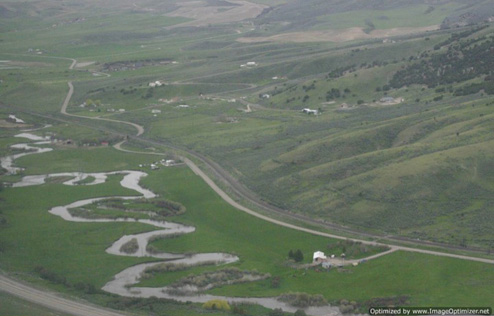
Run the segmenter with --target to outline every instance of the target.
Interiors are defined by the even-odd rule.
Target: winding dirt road
[[[71,81],[68,82],[69,90],[63,103],[60,111],[63,115],[86,119],[90,118],[90,119],[106,121],[111,122],[124,124],[129,125],[137,129],[137,133],[136,136],[141,136],[144,132],[144,128],[140,125],[130,122],[116,120],[98,117],[90,117],[72,114],[68,113],[67,110],[68,105],[72,97],[74,90],[74,89],[73,85]],[[75,65],[76,61],[74,60],[73,64],[71,66]],[[68,68],[71,69],[73,68]]]

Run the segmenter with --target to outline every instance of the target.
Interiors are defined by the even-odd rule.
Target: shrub
[[[306,314],[304,310],[298,309],[294,314],[294,316],[306,316]]]
[[[132,254],[136,253],[139,248],[138,242],[136,238],[134,238],[129,241],[121,246],[120,251],[128,254]]]
[[[67,286],[69,286],[69,285],[65,277],[59,275],[54,272],[50,271],[47,269],[41,266],[36,266],[34,269],[35,272],[39,274],[41,278],[49,281],[53,283],[60,284]]]
[[[312,295],[305,293],[290,293],[286,294],[283,294],[277,299],[287,303],[292,306],[297,307],[304,308],[312,306],[322,306],[329,305],[325,298],[321,295]]]
[[[217,299],[219,300],[211,300],[203,304],[203,308],[213,310],[219,310],[230,311],[231,309],[231,308],[227,301]]]
[[[282,310],[283,309],[277,308],[269,312],[269,316],[284,316],[284,314]]]

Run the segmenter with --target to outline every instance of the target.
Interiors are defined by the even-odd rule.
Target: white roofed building
[[[317,251],[315,253],[314,251],[313,258],[313,262],[318,262],[325,261],[327,258],[324,253],[325,252]]]

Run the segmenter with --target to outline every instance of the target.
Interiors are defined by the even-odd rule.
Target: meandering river
[[[94,219],[78,217],[71,214],[70,209],[81,207],[106,199],[115,198],[128,200],[142,198],[153,198],[157,195],[151,191],[140,186],[139,181],[148,174],[140,171],[125,170],[112,172],[92,173],[71,172],[41,175],[25,176],[18,182],[13,184],[13,187],[20,187],[44,184],[47,179],[57,177],[67,177],[72,178],[62,183],[66,185],[95,185],[105,183],[110,175],[123,175],[120,185],[125,188],[138,192],[140,196],[117,196],[79,200],[67,205],[53,207],[49,212],[67,221],[78,222],[137,222],[158,228],[149,232],[123,236],[106,249],[106,253],[121,256],[149,257],[163,259],[169,264],[191,266],[207,264],[230,264],[240,259],[236,256],[225,253],[202,253],[190,255],[171,253],[151,253],[146,249],[150,239],[158,236],[162,236],[193,233],[196,228],[177,223],[145,219],[120,218],[114,219]],[[177,301],[202,303],[215,299],[221,299],[233,303],[249,303],[258,304],[271,309],[278,308],[288,312],[294,312],[298,309],[274,298],[248,298],[217,296],[202,294],[196,294],[181,296],[170,294],[172,288],[167,286],[158,288],[140,287],[135,285],[139,283],[142,274],[146,269],[164,263],[162,262],[152,262],[136,265],[128,268],[115,275],[113,280],[109,281],[102,289],[107,292],[123,296],[144,298],[153,297],[172,299]],[[46,139],[29,133],[21,133],[15,137],[26,138],[34,142],[12,145],[11,148],[25,150],[26,152],[0,158],[1,166],[10,174],[15,174],[23,169],[14,166],[14,161],[22,156],[47,152],[53,149],[38,146],[51,143]],[[306,314],[316,316],[340,315],[339,308],[328,306],[312,307],[305,309]],[[138,249],[131,254],[121,251],[121,247],[133,239],[137,240]]]

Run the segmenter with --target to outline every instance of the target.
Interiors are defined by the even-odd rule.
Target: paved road
[[[0,291],[6,292],[13,295],[33,303],[50,308],[50,309],[77,316],[127,316],[130,314],[126,314],[94,306],[88,302],[78,301],[67,299],[46,290],[38,290],[29,285],[24,284],[1,275],[0,276]]]

